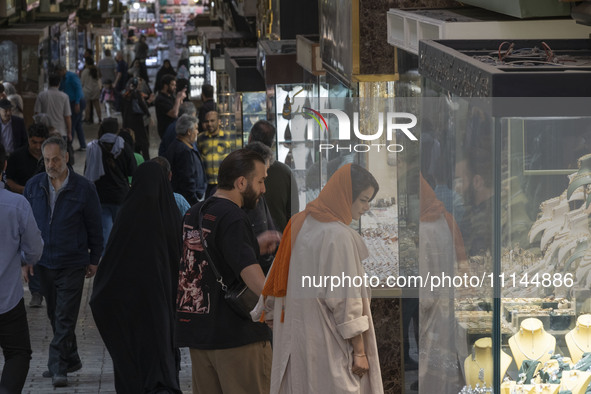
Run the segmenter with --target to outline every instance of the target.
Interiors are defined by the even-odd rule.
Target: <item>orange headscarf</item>
[[[442,201],[438,200],[432,188],[421,174],[420,179],[420,221],[425,222],[432,222],[438,220],[443,214],[453,237],[456,254],[458,261],[462,262],[466,260],[466,255],[462,236],[458,226],[454,218],[445,208]]]
[[[352,221],[352,195],[351,164],[347,164],[338,169],[329,180],[316,199],[308,204],[305,210],[292,217],[284,230],[281,241],[262,293],[265,296],[285,297],[286,293],[291,255],[291,251],[307,215],[310,214],[315,219],[321,222],[330,222],[339,221],[347,225]]]

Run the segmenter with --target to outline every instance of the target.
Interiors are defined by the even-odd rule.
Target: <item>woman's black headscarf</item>
[[[149,392],[161,389],[180,393],[179,387],[176,350],[174,346],[174,331],[175,301],[178,284],[178,273],[182,247],[180,219],[169,180],[161,166],[154,162],[146,162],[139,166],[134,175],[131,188],[118,214],[95,278],[90,304],[97,327],[113,360],[115,375],[116,392]]]
[[[172,64],[168,59],[164,59],[162,67],[158,70],[156,77],[155,85],[154,88],[154,92],[158,92],[162,89],[162,85],[161,81],[163,76],[168,74],[172,75],[176,77],[177,73],[176,72],[172,66]],[[169,67],[165,67],[166,62],[167,64],[168,62]]]

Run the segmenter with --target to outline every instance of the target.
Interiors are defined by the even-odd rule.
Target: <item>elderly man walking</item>
[[[25,186],[24,195],[30,203],[45,244],[42,256],[37,267],[41,282],[41,291],[47,302],[47,313],[51,323],[54,335],[49,348],[48,370],[42,376],[52,378],[53,387],[64,387],[68,385],[67,374],[83,367],[78,352],[75,331],[85,279],[94,276],[103,248],[100,202],[94,184],[75,172],[67,166],[68,156],[66,142],[60,137],[51,137],[42,144],[42,151],[46,172],[38,174],[29,180]]]

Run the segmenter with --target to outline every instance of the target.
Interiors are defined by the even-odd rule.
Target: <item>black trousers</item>
[[[21,393],[27,377],[32,353],[26,312],[23,299],[21,299],[15,308],[9,311],[0,315],[0,347],[2,348],[5,362],[0,381],[0,394],[6,394]]]
[[[145,161],[150,160],[149,149],[149,126],[144,126],[143,124],[136,127],[138,128],[134,128],[135,134],[135,153],[141,153]]]
[[[50,344],[48,366],[49,371],[54,375],[67,375],[67,368],[80,363],[75,333],[75,329],[80,307],[86,270],[84,266],[71,267],[62,269],[52,269],[39,265],[39,271],[41,282],[41,290],[46,299],[47,307],[47,314],[52,326],[54,336]]]

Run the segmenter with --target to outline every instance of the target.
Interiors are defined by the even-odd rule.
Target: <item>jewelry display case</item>
[[[589,206],[591,202],[591,122],[589,93],[580,87],[591,79],[591,46],[588,40],[511,41],[421,41],[419,52],[419,70],[422,76],[420,169],[421,173],[418,263],[421,275],[461,277],[465,279],[434,289],[421,289],[420,309],[419,392],[468,393],[477,392],[512,393],[585,393],[591,379],[588,371],[591,357],[582,355],[591,348],[591,297],[589,276],[591,269]],[[426,215],[427,208],[445,207],[447,221],[439,223]],[[430,385],[429,376],[448,376],[444,384]],[[432,248],[447,241],[449,251]]]
[[[265,90],[260,92],[246,92],[238,93],[240,98],[237,118],[241,122],[236,124],[242,132],[242,136],[243,146],[247,144],[249,138],[250,130],[255,123],[260,120],[267,120],[266,103],[266,94]]]
[[[296,178],[300,195],[300,209],[315,198],[332,174],[344,164],[355,163],[367,168],[376,178],[381,187],[371,206],[371,210],[359,220],[351,224],[363,236],[371,255],[363,263],[367,275],[378,277],[380,281],[373,286],[381,290],[385,285],[387,276],[399,274],[398,249],[398,215],[396,179],[397,175],[396,156],[384,148],[379,152],[368,152],[361,140],[354,136],[349,140],[340,139],[337,117],[324,114],[325,125],[318,116],[312,117],[316,108],[322,114],[324,108],[336,108],[348,114],[353,121],[355,113],[361,114],[358,127],[365,131],[378,128],[378,106],[387,105],[389,99],[393,97],[393,82],[358,82],[352,90],[341,83],[328,75],[320,84],[310,83],[275,85],[277,159],[291,167]],[[385,136],[379,142],[386,142]]]

